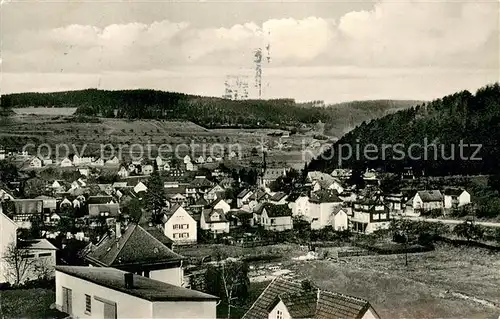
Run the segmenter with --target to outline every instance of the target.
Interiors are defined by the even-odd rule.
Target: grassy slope
[[[500,278],[497,270],[500,265],[497,255],[492,255],[476,250],[445,247],[429,253],[409,255],[409,268],[404,266],[404,255],[362,257],[349,259],[347,263],[336,263],[324,261],[317,261],[296,265],[296,270],[310,278],[321,287],[364,298],[370,301],[383,318],[490,318],[499,312],[500,296],[498,292],[498,285]],[[466,300],[453,296],[450,292],[456,292],[482,299],[495,303],[497,307],[485,306],[471,300]]]
[[[38,288],[39,289],[25,289],[1,291],[0,294],[0,298],[1,308],[0,317],[7,319],[8,318],[31,318],[35,319],[44,318],[64,318],[59,311],[50,309],[50,305],[55,302],[55,292],[51,290]]]

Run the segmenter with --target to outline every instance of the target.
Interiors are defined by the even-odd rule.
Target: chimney
[[[121,234],[121,224],[118,220],[115,225],[115,233],[117,241],[119,238],[120,240]]]
[[[133,283],[134,283],[133,273],[125,273],[124,276],[125,288],[130,289],[132,289],[134,285]]]

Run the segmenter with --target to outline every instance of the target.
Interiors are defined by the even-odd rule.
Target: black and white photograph
[[[0,319],[143,319],[500,319],[500,1],[494,0],[0,0]]]

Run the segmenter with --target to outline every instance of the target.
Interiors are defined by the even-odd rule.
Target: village
[[[465,188],[455,187],[436,189],[395,189],[390,192],[383,192],[384,173],[373,170],[362,171],[353,184],[355,172],[350,169],[336,169],[329,173],[314,171],[297,171],[289,167],[267,167],[265,152],[262,152],[262,166],[260,170],[228,169],[226,163],[237,160],[238,154],[230,153],[225,157],[191,157],[187,155],[179,159],[157,157],[150,161],[145,160],[121,161],[116,157],[106,160],[73,155],[58,161],[48,161],[26,153],[0,151],[0,160],[17,172],[0,186],[2,243],[1,252],[3,257],[0,278],[5,287],[24,287],[37,282],[56,281],[56,299],[51,302],[61,313],[76,316],[95,314],[91,308],[95,299],[99,305],[98,311],[115,317],[125,313],[140,317],[153,317],[163,306],[185,318],[182,302],[199,302],[199,307],[192,308],[194,318],[214,318],[221,313],[217,301],[223,298],[229,317],[232,308],[241,308],[240,281],[226,293],[217,296],[207,273],[211,268],[237,267],[243,261],[250,266],[244,271],[246,286],[268,284],[267,293],[276,289],[275,296],[260,296],[247,311],[243,318],[267,318],[267,313],[292,310],[280,310],[289,293],[311,295],[304,303],[325,303],[324,312],[334,303],[348,300],[356,313],[365,319],[380,317],[368,300],[320,289],[297,274],[298,263],[310,260],[327,260],[338,262],[344,257],[402,254],[422,253],[433,249],[432,238],[425,241],[424,234],[440,237],[443,227],[466,226],[473,230],[476,222],[470,218],[449,221],[454,212],[468,210],[474,205],[471,195]],[[153,312],[147,312],[147,306],[123,305],[131,295],[153,303]],[[92,288],[105,297],[113,289],[114,300],[93,298],[87,293],[81,300],[71,299]],[[409,167],[401,176],[392,177],[391,185],[416,180]],[[134,292],[133,285],[151,288],[159,297]],[[174,297],[161,298],[163,289],[175,289]],[[284,246],[286,258],[272,250],[278,245]],[[309,310],[311,317],[320,318],[317,308]],[[454,231],[455,238],[470,236]],[[285,283],[289,283],[289,290],[279,291]],[[280,299],[273,305],[264,304],[275,298]],[[256,307],[267,309],[263,315]],[[422,231],[413,225],[425,225]],[[87,281],[83,287],[79,280]]]

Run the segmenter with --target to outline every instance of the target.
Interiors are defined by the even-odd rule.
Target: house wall
[[[369,308],[366,312],[361,319],[379,319],[379,318],[375,313],[372,308]]]
[[[452,196],[450,195],[444,195],[444,208],[447,208],[448,209],[452,207]]]
[[[96,297],[115,302],[117,306],[116,309],[117,318],[151,318],[153,306],[149,301],[98,285],[66,274],[56,270],[56,305],[57,309],[61,310],[63,305],[63,286],[72,290],[72,314],[73,318],[104,318],[104,304],[94,298]],[[85,294],[91,295],[91,315],[85,314]]]
[[[224,201],[219,201],[214,207],[214,209],[222,209],[224,213],[227,213],[231,208],[229,204]]]
[[[278,318],[278,311],[282,312],[281,313],[281,318],[286,319],[292,319],[286,307],[281,300],[276,306],[275,306],[273,310],[269,312],[268,319],[274,319]]]
[[[149,275],[149,278],[153,279],[174,285],[178,286],[182,286],[183,284],[184,272],[182,267],[178,267],[174,268],[171,268],[151,271]]]
[[[309,198],[305,196],[301,196],[295,201],[295,205],[293,206],[292,213],[293,216],[301,216],[310,217],[309,212]]]
[[[153,302],[153,314],[152,318],[169,318],[176,319],[181,318],[204,319],[216,319],[216,301],[179,301],[175,302]]]
[[[330,218],[330,222],[329,223],[333,228],[333,229],[338,231],[347,229],[348,227],[348,217],[345,211],[341,210],[335,215]]]
[[[169,220],[165,223],[164,228],[164,234],[173,241],[177,243],[188,243],[197,241],[197,224],[195,220],[183,209],[179,208]],[[187,229],[173,229],[173,225],[177,224],[187,224],[189,225]],[[179,234],[182,233],[187,233],[189,234],[187,238],[179,238],[177,235],[174,239],[174,234]]]
[[[262,224],[266,230],[278,231],[282,231],[290,229],[294,228],[293,227],[292,218],[291,216],[273,217],[269,217],[268,218],[267,213],[264,218],[263,217],[264,223]],[[274,223],[272,223],[272,220],[274,220]]]
[[[471,197],[469,193],[465,191],[458,197],[458,206],[462,206],[471,203]]]
[[[5,272],[7,265],[3,259],[6,253],[8,248],[11,243],[15,243],[17,240],[16,229],[17,231],[17,225],[11,221],[8,217],[3,214],[1,206],[0,207],[0,266],[0,282],[7,282],[7,278],[5,278]]]

